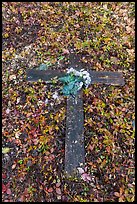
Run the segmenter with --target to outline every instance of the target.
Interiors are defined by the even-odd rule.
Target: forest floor
[[[17,2],[2,2],[2,24],[3,22],[2,41],[2,202],[77,202],[84,202],[133,202],[135,198],[135,160],[134,156],[135,148],[135,59],[135,2]],[[53,66],[58,69],[66,68],[70,52],[68,48],[72,45],[76,53],[82,54],[82,61],[90,64],[92,70],[101,71],[115,71],[122,72],[125,82],[125,86],[119,86],[95,84],[84,90],[84,109],[85,119],[84,123],[85,147],[85,169],[81,169],[81,179],[71,178],[67,179],[64,174],[65,119],[66,119],[66,97],[62,96],[59,91],[60,87],[58,83],[50,84],[43,82],[39,82],[31,83],[26,81],[26,70],[38,66],[44,62],[48,67]]]

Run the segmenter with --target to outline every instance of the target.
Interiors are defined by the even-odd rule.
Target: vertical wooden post
[[[67,109],[66,128],[65,147],[65,171],[69,177],[76,173],[76,171],[77,167],[84,166],[85,160],[84,138],[84,122],[83,103],[83,91],[81,90],[74,98],[71,96],[70,95],[67,99]]]

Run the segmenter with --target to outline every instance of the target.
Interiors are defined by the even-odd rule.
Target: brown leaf
[[[112,4],[112,9],[115,10],[116,6],[115,4]]]
[[[75,15],[78,16],[82,17],[81,16],[83,15],[82,12],[78,11],[76,11]]]
[[[118,192],[114,192],[114,194],[116,197],[120,197],[120,194]]]
[[[126,25],[126,29],[129,34],[133,29],[131,27],[127,26]]]
[[[33,113],[27,113],[26,117],[30,117]]]
[[[121,111],[123,112],[127,111],[126,110],[125,106],[124,109],[123,107]]]
[[[37,145],[39,141],[37,140],[39,139],[34,139],[32,140],[35,146],[36,145]]]
[[[102,168],[105,166],[106,162],[106,160],[104,159],[100,166]]]
[[[52,154],[54,152],[54,148],[51,148],[50,151]]]
[[[49,157],[50,161],[52,161],[55,157],[52,153]]]
[[[106,150],[108,154],[109,155],[110,155],[111,149],[109,145],[108,147],[107,145]]]
[[[95,144],[91,145],[90,143],[87,149],[91,151],[94,149]]]

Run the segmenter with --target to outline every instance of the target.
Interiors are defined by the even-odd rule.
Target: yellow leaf
[[[57,127],[56,125],[55,128],[58,132],[59,128],[58,125]]]
[[[47,143],[49,140],[49,138],[45,136],[40,136],[40,143],[43,144],[47,144]]]
[[[7,38],[9,37],[9,34],[7,33],[5,33],[4,37]]]
[[[135,198],[134,195],[130,200],[130,202],[134,202]]]
[[[107,43],[112,39],[108,38],[106,38],[104,39],[105,43]]]
[[[4,148],[2,148],[2,153],[5,154],[9,152],[10,150],[10,148],[6,147]]]

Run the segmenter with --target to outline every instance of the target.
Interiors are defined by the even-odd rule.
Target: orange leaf
[[[120,188],[120,195],[122,195],[124,191],[123,188]]]
[[[88,162],[89,165],[93,167],[97,167],[96,166],[93,162]]]

